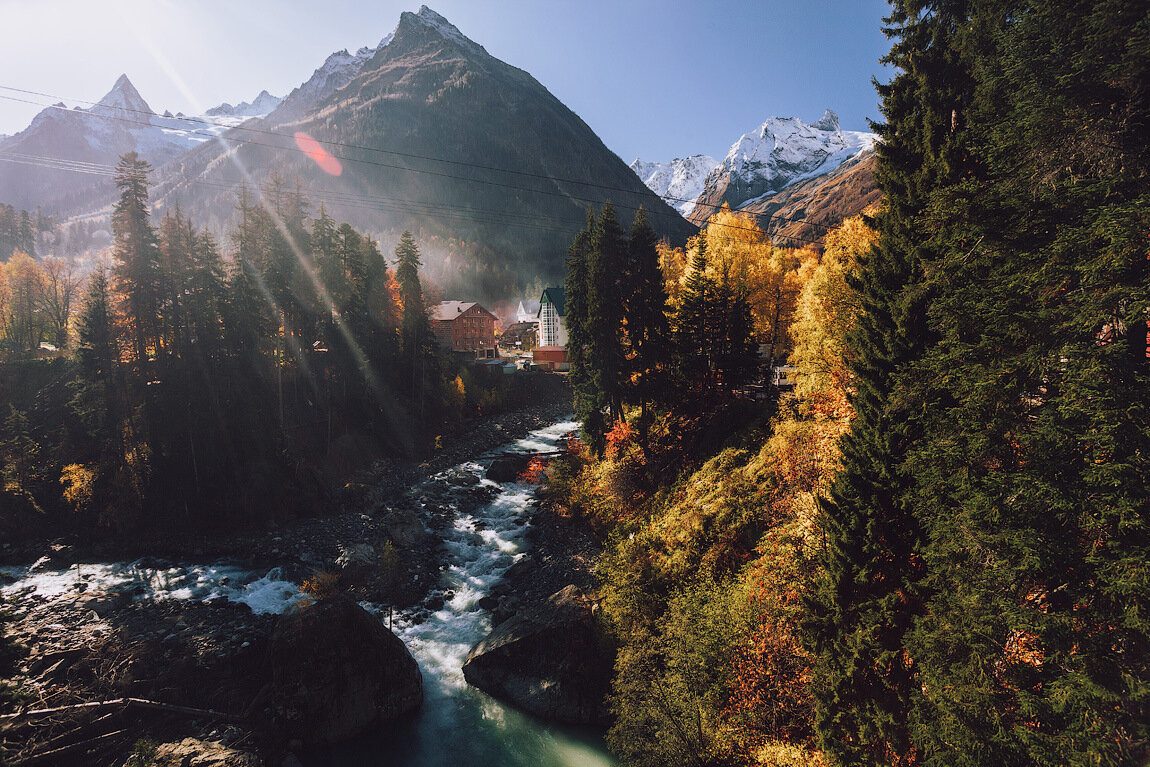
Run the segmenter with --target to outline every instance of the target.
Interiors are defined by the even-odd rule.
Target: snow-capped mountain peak
[[[117,80],[111,90],[89,111],[93,114],[118,118],[125,117],[146,120],[146,116],[155,114],[124,73]]]
[[[876,136],[872,133],[841,130],[837,115],[828,109],[821,119],[810,125],[797,118],[769,118],[756,130],[746,133],[733,144],[716,173],[727,176],[747,189],[749,194],[741,203],[765,193],[776,192],[797,181],[828,173],[848,158],[873,147]]]
[[[444,17],[425,5],[421,5],[415,17],[426,25],[439,33],[442,37],[460,42],[472,42]]]
[[[235,106],[225,102],[204,112],[207,117],[261,117],[267,115],[279,105],[283,100],[270,94],[266,90],[262,90],[258,96],[251,102],[242,102]]]
[[[645,185],[683,215],[688,216],[694,208],[696,200],[702,192],[708,174],[719,165],[719,161],[707,155],[699,154],[684,158],[675,158],[669,163],[645,162],[638,158],[630,164],[631,169],[638,175]]]

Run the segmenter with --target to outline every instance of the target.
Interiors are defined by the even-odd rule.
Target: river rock
[[[498,482],[515,482],[527,468],[531,459],[531,455],[520,455],[506,454],[493,460],[486,473],[488,479]]]
[[[312,744],[340,742],[418,708],[422,702],[422,676],[417,664],[401,640],[364,609],[345,597],[333,597],[305,605],[282,615],[272,635],[270,655],[273,673],[273,695],[276,717],[284,729]]]
[[[370,544],[365,543],[339,544],[340,555],[336,558],[336,564],[340,568],[342,579],[345,583],[357,583],[369,577],[377,569],[378,561],[378,556],[375,550]]]
[[[163,743],[157,747],[151,764],[157,767],[260,767],[261,761],[253,754],[226,747],[219,743],[199,740],[192,738],[186,738],[176,743]]]
[[[501,623],[490,634],[471,649],[463,669],[464,675],[469,683],[534,715],[567,723],[604,723],[608,714],[605,702],[612,674],[613,658],[586,598],[578,587],[570,585],[550,596],[544,603],[527,608]]]
[[[395,546],[405,549],[409,549],[426,542],[429,535],[418,515],[412,509],[400,508],[392,511],[387,515],[384,525],[388,537]]]

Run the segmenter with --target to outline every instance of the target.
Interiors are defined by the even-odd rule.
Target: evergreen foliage
[[[1129,764],[1146,736],[1150,627],[1144,617],[1150,586],[1144,577],[1147,548],[1147,368],[1148,243],[1147,11],[1136,4],[1003,2],[973,5],[959,2],[894,2],[888,33],[895,40],[888,61],[901,71],[884,87],[878,177],[887,205],[877,218],[880,240],[857,274],[863,316],[848,338],[857,416],[843,445],[844,467],[824,508],[829,551],[811,605],[809,645],[816,656],[816,723],[824,748],[850,764]]]

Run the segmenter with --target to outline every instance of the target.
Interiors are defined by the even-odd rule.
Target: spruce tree
[[[924,553],[932,595],[907,644],[925,692],[914,716],[914,736],[928,764],[1128,764],[1148,737],[1150,678],[1150,586],[1145,577],[1150,517],[1150,385],[1145,324],[1150,297],[1146,212],[1150,209],[1149,46],[1145,4],[1082,4],[1055,0],[980,8],[965,25],[980,34],[974,107],[962,119],[976,163],[962,184],[939,190],[933,208],[939,251],[927,270],[926,289],[935,296],[930,321],[940,343],[906,373],[905,397],[922,405],[913,426],[922,436],[906,463],[917,479],[913,502],[931,543]]]
[[[665,397],[670,351],[670,344],[667,311],[667,296],[657,250],[657,236],[649,224],[645,210],[640,207],[632,225],[629,241],[629,254],[625,279],[630,288],[625,309],[631,396],[642,408],[641,428],[646,428],[648,403]]]
[[[623,341],[624,317],[630,286],[624,284],[624,277],[627,270],[628,246],[626,237],[616,217],[612,204],[608,200],[601,210],[590,233],[587,263],[587,278],[586,355],[595,387],[601,394],[607,413],[609,424],[622,419],[625,381],[627,370]]]
[[[825,541],[822,573],[809,599],[808,646],[817,659],[813,672],[816,729],[823,748],[847,764],[892,764],[916,759],[909,718],[922,697],[912,657],[906,651],[907,636],[924,607],[923,531],[910,500],[911,478],[903,463],[917,436],[907,423],[915,403],[897,395],[898,373],[925,353],[933,339],[926,326],[927,296],[920,286],[922,265],[932,258],[931,194],[963,177],[967,162],[961,129],[971,98],[969,68],[960,39],[968,31],[967,3],[893,0],[886,33],[894,42],[885,62],[897,69],[891,83],[878,86],[886,123],[875,126],[880,136],[876,177],[887,203],[877,220],[880,244],[864,259],[854,284],[862,303],[862,316],[847,341],[856,391],[851,400],[856,412],[850,431],[842,440],[843,466],[822,506]]]
[[[712,347],[712,339],[708,308],[713,301],[714,282],[707,275],[706,239],[698,236],[693,241],[695,248],[687,268],[686,279],[681,292],[679,305],[675,317],[673,332],[675,344],[675,368],[680,384],[686,391],[706,394],[710,392],[712,384],[710,351]]]
[[[598,454],[603,448],[606,429],[605,403],[589,360],[588,311],[588,264],[591,234],[594,224],[593,213],[588,213],[587,227],[579,232],[568,249],[566,260],[567,271],[564,287],[567,337],[566,353],[570,368],[570,379],[574,397],[576,416],[583,425],[583,434],[589,446]]]
[[[410,231],[404,230],[395,251],[396,261],[396,277],[403,306],[401,330],[402,355],[410,377],[410,394],[413,399],[419,399],[422,413],[423,395],[428,383],[435,380],[434,370],[430,369],[432,362],[434,343],[419,277],[421,263],[419,250]]]
[[[124,298],[123,316],[130,330],[131,348],[138,382],[146,381],[149,349],[159,349],[161,330],[160,326],[162,279],[159,248],[156,234],[149,220],[148,181],[149,164],[139,158],[135,152],[129,152],[120,158],[114,179],[121,194],[112,212],[114,273],[117,292]]]

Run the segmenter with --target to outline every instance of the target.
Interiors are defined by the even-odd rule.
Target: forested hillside
[[[1150,103],[1150,12],[1141,3],[895,2],[888,23],[894,79],[879,87],[883,108],[876,178],[884,196],[881,207],[830,236],[826,254],[778,251],[736,214],[720,213],[682,253],[663,248],[661,263],[668,304],[662,324],[643,309],[664,300],[626,268],[604,268],[621,248],[606,213],[572,245],[568,289],[582,284],[586,301],[572,309],[571,343],[586,441],[553,480],[554,492],[568,512],[592,520],[609,546],[600,570],[604,613],[619,644],[610,743],[628,764],[1080,765],[1144,763],[1150,718],[1149,536],[1150,290]],[[748,400],[746,342],[750,337],[797,368],[797,385],[772,407]],[[662,327],[673,351],[651,357],[650,329]],[[631,233],[631,270],[642,268],[642,232]]]
[[[495,411],[510,396],[507,382],[477,376],[434,347],[420,280],[420,250],[410,232],[401,237],[391,266],[375,241],[328,215],[322,203],[313,213],[301,192],[275,177],[258,195],[243,188],[236,203],[239,226],[222,245],[175,208],[154,221],[149,200],[149,167],[132,152],[121,159],[115,179],[121,196],[112,214],[112,257],[83,282],[70,261],[50,257],[38,262],[20,251],[0,268],[0,463],[0,530],[7,540],[99,529],[113,537],[134,529],[139,541],[150,532],[239,526],[321,512],[333,504],[331,492],[339,473],[382,457],[415,458],[432,451],[436,439],[464,415]]]

